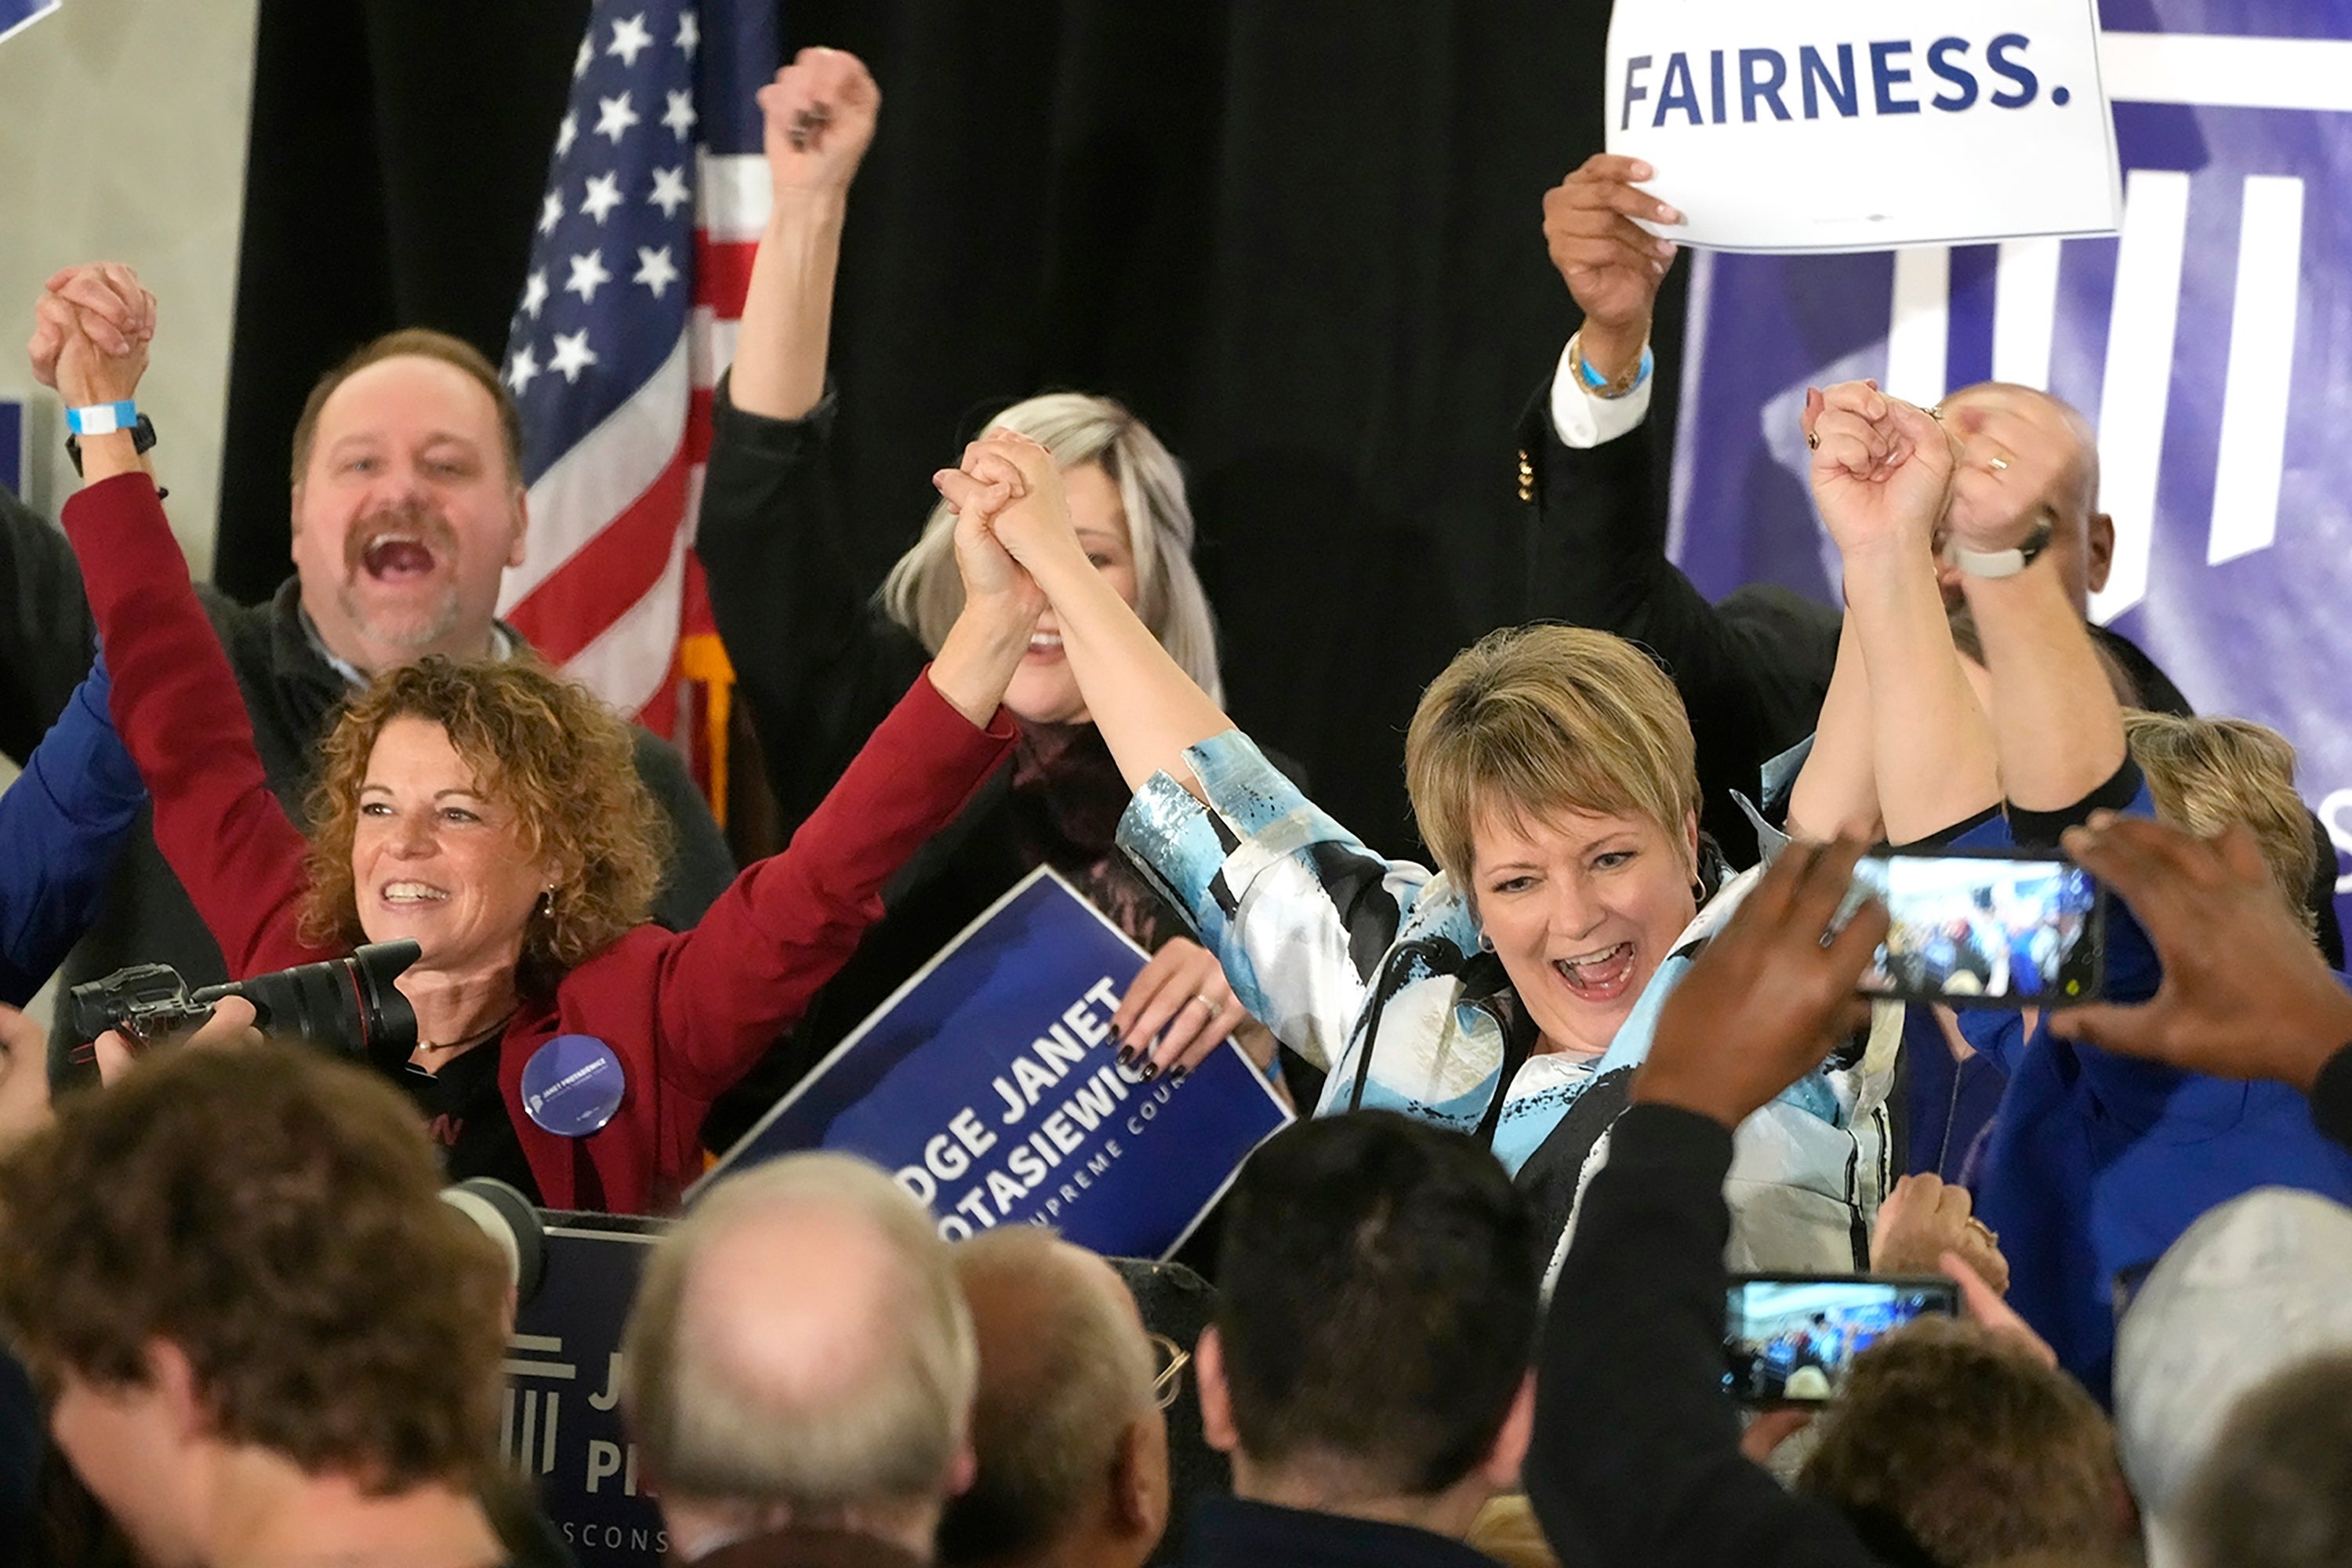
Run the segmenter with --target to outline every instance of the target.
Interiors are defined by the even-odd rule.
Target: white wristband
[[[130,430],[136,424],[138,416],[135,403],[128,399],[119,401],[70,407],[66,412],[69,430],[77,437],[99,436]]]

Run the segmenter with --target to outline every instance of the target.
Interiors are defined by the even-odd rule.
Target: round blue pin
[[[524,1068],[521,1083],[524,1108],[535,1125],[558,1136],[582,1137],[597,1131],[610,1121],[625,1093],[625,1077],[618,1056],[603,1041],[588,1035],[568,1034],[556,1037],[533,1053]]]

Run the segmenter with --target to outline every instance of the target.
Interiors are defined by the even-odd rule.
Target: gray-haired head
[[[2130,1304],[2118,1327],[2113,1382],[2120,1458],[2149,1523],[2156,1561],[2179,1561],[2171,1523],[2189,1481],[2212,1450],[2216,1436],[2242,1398],[2282,1368],[2322,1352],[2352,1349],[2352,1208],[2306,1192],[2272,1187],[2244,1194],[2205,1214],[2162,1256]]]
[[[925,1212],[877,1169],[845,1155],[810,1153],[789,1156],[718,1184],[650,1258],[625,1335],[624,1395],[635,1439],[667,1507],[683,1500],[806,1524],[932,1516],[964,1467],[978,1364],[972,1328],[947,1248]]]

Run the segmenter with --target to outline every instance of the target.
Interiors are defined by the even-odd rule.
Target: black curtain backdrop
[[[1391,854],[1414,850],[1401,769],[1402,737],[1420,687],[1477,634],[1526,617],[1515,428],[1575,320],[1539,236],[1541,194],[1601,143],[1599,74],[1608,7],[1544,0],[784,0],[786,49],[827,43],[860,53],[883,87],[882,126],[855,190],[833,342],[845,453],[881,528],[866,543],[877,569],[906,545],[932,499],[927,477],[998,406],[1047,386],[1104,391],[1132,405],[1186,461],[1203,534],[1199,561],[1223,626],[1230,708],[1245,728],[1306,763],[1320,803]],[[586,4],[376,0],[353,7],[263,0],[217,574],[231,593],[257,599],[286,574],[286,440],[310,381],[351,346],[394,325],[435,324],[499,353]],[[1670,439],[1683,304],[1679,266],[1661,312],[1656,437]]]

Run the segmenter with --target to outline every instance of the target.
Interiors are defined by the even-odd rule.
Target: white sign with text
[[[1815,0],[1802,6],[1759,6],[1750,0],[1617,0],[1608,42],[1608,151],[1645,160],[1658,172],[1644,188],[1683,212],[1687,223],[1657,231],[1678,241],[1722,249],[1790,254],[2115,233],[2121,203],[2112,119],[2099,71],[2095,0]]]

